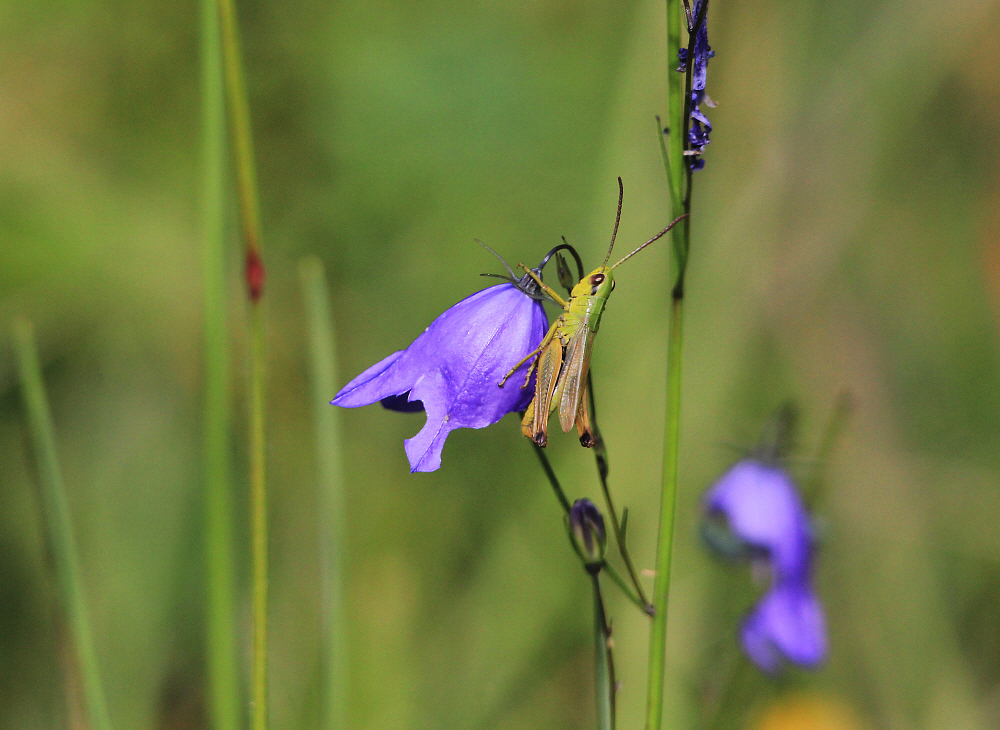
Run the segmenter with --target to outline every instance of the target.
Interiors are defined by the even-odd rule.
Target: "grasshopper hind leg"
[[[587,448],[593,448],[596,443],[596,438],[593,430],[588,401],[588,395],[585,390],[582,394],[575,423],[579,439],[581,445]]]

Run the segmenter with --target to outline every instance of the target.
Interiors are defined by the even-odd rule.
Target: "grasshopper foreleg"
[[[538,357],[545,349],[555,336],[556,323],[553,324],[537,348],[532,351],[515,365],[502,379],[497,385],[502,388],[506,382],[516,371],[520,367],[526,362],[533,359],[532,363],[528,370],[522,389],[527,387],[530,381],[531,375],[538,362]]]

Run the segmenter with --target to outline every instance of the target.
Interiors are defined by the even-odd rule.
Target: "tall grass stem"
[[[336,392],[337,366],[335,332],[324,268],[319,259],[313,257],[301,261],[300,270],[305,305],[310,355],[310,395],[316,432],[316,457],[318,492],[322,615],[321,622],[321,729],[342,730],[347,727],[346,719],[348,678],[344,596],[344,545],[346,529],[346,499],[342,469],[342,453],[338,410],[327,403]]]
[[[217,0],[222,42],[224,76],[228,103],[229,132],[236,175],[236,188],[245,255],[245,274],[250,307],[251,384],[250,389],[250,496],[252,559],[252,619],[251,726],[253,730],[265,730],[268,726],[268,667],[267,663],[268,627],[268,517],[266,477],[265,400],[265,336],[262,300],[265,272],[260,252],[261,246],[260,220],[251,121],[242,64],[237,19],[233,0]]]
[[[650,634],[646,730],[659,730],[662,723],[668,608],[678,476],[680,416],[683,299],[675,299],[673,303],[668,344],[667,420],[665,432],[663,478],[653,594],[654,613]]]
[[[250,479],[252,563],[252,685],[251,726],[253,730],[266,730],[268,726],[268,618],[269,568],[268,507],[265,466],[264,381],[264,332],[262,307],[257,303],[251,305],[251,392]]]
[[[206,592],[206,649],[208,684],[208,709],[211,726],[216,730],[237,730],[240,724],[240,685],[238,671],[234,563],[234,521],[230,455],[231,431],[229,351],[226,298],[225,193],[226,150],[225,145],[225,100],[218,10],[214,0],[201,0],[202,179],[201,202],[203,248],[204,324],[203,459],[204,498],[204,549]]]
[[[671,293],[671,314],[667,338],[667,398],[664,437],[664,454],[654,584],[652,599],[654,611],[649,640],[646,730],[660,730],[663,721],[666,659],[666,637],[678,475],[680,426],[684,280],[689,244],[690,216],[671,231],[675,278]],[[667,125],[668,129],[666,162],[670,189],[671,216],[689,213],[690,195],[683,185],[691,179],[685,176],[684,140],[685,116],[688,93],[684,83],[690,76],[681,77],[676,71],[680,46],[681,16],[681,0],[667,0]]]
[[[57,457],[54,431],[32,326],[25,319],[16,319],[13,326],[13,337],[19,377],[27,415],[30,439],[36,461],[47,541],[53,562],[64,614],[69,625],[76,663],[79,670],[87,722],[90,730],[112,730],[94,645],[72,523],[61,470]]]

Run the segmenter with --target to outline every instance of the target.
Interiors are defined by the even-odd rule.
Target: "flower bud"
[[[561,253],[556,253],[557,274],[561,285],[568,290],[572,290],[577,282],[569,268],[568,263]]]
[[[603,563],[607,540],[603,518],[597,508],[589,499],[583,498],[575,501],[569,513],[569,530],[570,538],[574,548],[584,562],[588,572],[597,573]]]

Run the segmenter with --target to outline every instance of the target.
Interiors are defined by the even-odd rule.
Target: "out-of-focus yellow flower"
[[[868,726],[860,721],[852,710],[842,703],[832,698],[811,694],[798,694],[780,700],[768,708],[756,723],[749,726],[756,730],[867,730]]]

